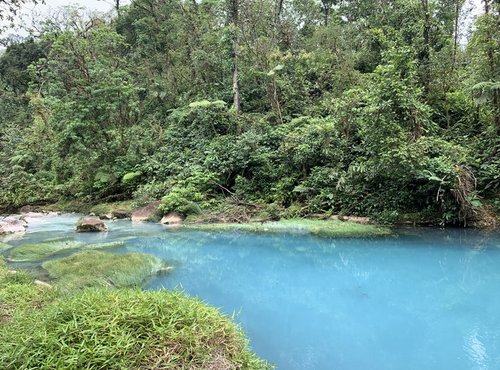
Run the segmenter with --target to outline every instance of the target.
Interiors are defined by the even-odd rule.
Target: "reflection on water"
[[[469,334],[465,339],[464,349],[468,355],[473,365],[474,369],[488,369],[488,354],[479,334],[479,328],[475,327]]]
[[[98,234],[76,234],[72,230],[77,218],[64,216],[32,226],[22,240],[11,242],[17,244],[67,236],[90,243],[123,240],[126,245],[113,251],[120,253],[138,251],[152,254],[175,262],[172,274],[155,277],[147,284],[146,289],[179,288],[191,295],[197,295],[229,314],[238,313],[237,319],[251,338],[251,344],[259,355],[277,364],[280,369],[500,369],[500,234],[466,230],[405,229],[396,237],[380,239],[322,239],[301,235],[260,235],[231,232],[221,233],[173,230],[154,224],[133,224],[127,221],[110,222],[110,232]]]

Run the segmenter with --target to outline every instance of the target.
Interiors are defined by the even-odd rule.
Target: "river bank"
[[[270,365],[260,359],[249,349],[247,340],[241,328],[217,309],[209,306],[198,299],[187,297],[180,292],[148,292],[126,289],[111,290],[103,288],[65,291],[37,283],[29,273],[9,271],[0,257],[0,367],[5,368],[95,368],[122,369],[141,368],[145,369],[186,367],[210,369],[218,368],[270,369]]]
[[[263,230],[258,225],[263,223],[293,219],[295,221],[302,220],[306,223],[312,220],[332,220],[367,225],[379,226],[384,228],[407,226],[465,227],[494,230],[500,227],[500,216],[494,212],[491,207],[486,207],[466,224],[450,225],[437,214],[432,213],[399,213],[383,214],[376,217],[368,217],[360,215],[333,214],[328,212],[320,213],[305,213],[300,208],[292,207],[285,208],[270,204],[221,201],[196,208],[194,212],[186,214],[178,214],[182,219],[184,224],[194,227],[198,225],[227,224],[230,229],[230,225],[249,224],[257,226],[239,227],[249,230],[256,228]],[[160,222],[165,214],[159,201],[147,203],[138,203],[133,200],[126,200],[114,202],[100,203],[86,202],[82,200],[72,200],[42,205],[26,206],[8,211],[4,210],[4,216],[11,214],[25,214],[30,212],[57,213],[74,213],[95,216],[105,220],[128,218],[135,220]],[[134,219],[133,213],[142,209],[146,210],[139,216]],[[224,228],[222,225],[216,228]]]

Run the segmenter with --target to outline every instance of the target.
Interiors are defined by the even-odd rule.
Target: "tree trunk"
[[[328,26],[330,11],[331,4],[330,4],[328,0],[322,0],[322,5],[324,16],[324,26]]]
[[[238,1],[240,0],[230,0],[230,23],[232,38],[232,48],[233,70],[233,83],[232,87],[233,93],[233,106],[235,110],[236,114],[239,114],[241,109],[240,96],[239,86],[238,63],[238,10],[239,6]]]
[[[453,59],[453,70],[455,69],[456,63],[456,58],[458,46],[459,28],[460,5],[460,0],[455,0],[455,9],[454,30],[454,38]]]
[[[484,4],[484,6],[485,14],[489,14],[489,0],[483,0]]]
[[[276,14],[276,23],[278,23],[282,12],[283,6],[283,0],[278,0],[278,4]]]
[[[431,27],[430,22],[430,13],[428,0],[421,0],[422,11],[424,15],[423,38],[423,44],[421,50],[419,54],[419,62],[422,73],[421,77],[426,97],[429,92],[429,82],[430,76],[429,76],[430,42],[430,31]]]
[[[497,66],[495,62],[495,52],[494,47],[492,41],[494,37],[491,33],[491,31],[488,27],[487,34],[487,38],[489,44],[487,48],[487,53],[489,68],[490,79],[494,81],[497,79]],[[493,92],[493,99],[494,125],[495,131],[497,135],[500,134],[500,94],[497,88]],[[487,16],[490,15],[491,5],[495,3],[495,0],[483,0],[484,4],[484,11]],[[498,13],[495,13],[495,9],[494,7],[492,15],[498,16]]]
[[[239,114],[241,109],[240,99],[239,86],[238,65],[238,61],[236,51],[235,54],[233,58],[233,106],[235,110],[236,114]],[[236,50],[237,45],[238,44],[234,43],[234,47]]]

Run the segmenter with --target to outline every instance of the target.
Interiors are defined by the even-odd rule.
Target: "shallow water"
[[[468,230],[413,229],[400,231],[397,237],[377,239],[323,239],[302,235],[260,235],[231,232],[219,233],[191,231],[171,231],[161,225],[149,224],[133,224],[128,221],[109,222],[110,232],[98,234],[77,234],[72,231],[77,216],[58,216],[32,225],[24,238],[10,242],[16,244],[66,236],[90,242],[124,240],[126,245],[113,251],[120,253],[140,251],[172,261],[175,267],[171,274],[155,277],[146,285],[146,289],[173,288],[183,289],[187,294],[196,295],[229,314],[235,314],[250,338],[253,349],[262,357],[276,364],[278,369],[385,369],[500,369],[500,234]]]

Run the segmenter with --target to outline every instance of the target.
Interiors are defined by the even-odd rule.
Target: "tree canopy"
[[[500,210],[500,9],[497,1],[484,0],[484,13],[477,18],[466,46],[458,41],[463,28],[464,0],[318,0],[135,0],[128,6],[122,6],[114,19],[85,17],[70,9],[60,24],[48,20],[40,25],[41,33],[9,46],[0,61],[0,209],[72,198],[95,202],[133,198],[138,204],[163,198],[163,210],[190,214],[231,198],[248,205],[262,204],[294,216],[321,213],[368,215],[387,222],[414,219],[456,224]]]

